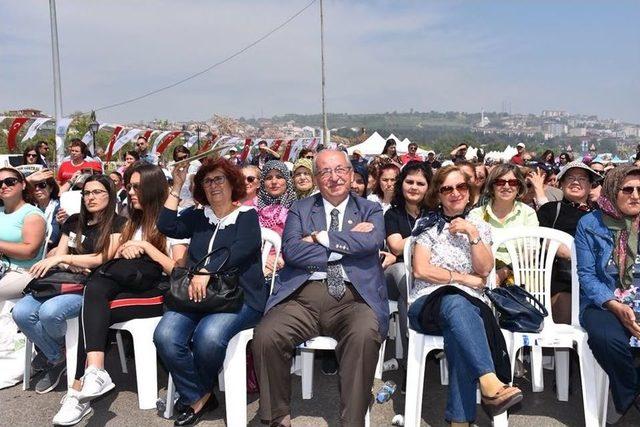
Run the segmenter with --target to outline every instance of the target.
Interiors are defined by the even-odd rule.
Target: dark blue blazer
[[[298,201],[294,203],[288,213],[282,240],[283,256],[285,265],[279,273],[272,293],[267,303],[266,311],[283,301],[304,284],[315,271],[326,272],[328,259],[331,252],[336,252],[343,255],[341,263],[349,279],[359,294],[375,313],[378,320],[379,330],[382,337],[387,336],[389,312],[387,291],[382,268],[379,259],[379,250],[383,247],[385,236],[383,213],[380,205],[350,194],[343,220],[342,231],[328,231],[330,250],[319,244],[303,242],[301,239],[315,231],[328,230],[322,196],[317,194]],[[354,232],[349,231],[360,222],[371,222],[375,228],[369,233]]]

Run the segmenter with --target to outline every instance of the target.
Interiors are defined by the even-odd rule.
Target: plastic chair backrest
[[[522,286],[545,306],[551,314],[551,282],[552,270],[556,254],[561,244],[565,244],[573,253],[573,238],[567,233],[547,227],[525,227],[514,227],[502,230],[494,230],[492,251],[495,258],[499,247],[506,247],[513,271],[515,285]],[[553,323],[552,316],[545,317],[545,323]],[[571,264],[575,264],[574,257]]]
[[[405,241],[403,252],[403,257],[405,268],[405,272],[407,291],[407,298],[409,298],[410,292],[413,286],[414,279],[413,275],[412,260],[412,251],[414,243],[415,243],[412,237],[408,237]]]
[[[262,227],[261,228],[262,250],[261,258],[262,256],[262,265],[266,264],[268,257],[272,249],[274,249],[275,253],[274,263],[273,267],[273,271],[276,271],[277,258],[279,257],[281,250],[281,238],[275,231]],[[270,288],[270,292],[272,291],[275,281],[276,274],[273,274],[271,279]]]

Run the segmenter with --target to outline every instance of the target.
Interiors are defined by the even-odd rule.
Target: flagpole
[[[54,114],[56,122],[56,126],[63,117],[62,100],[60,67],[57,24],[55,0],[49,0],[50,11],[51,31],[52,53],[53,81],[54,87]],[[64,139],[58,135],[56,131],[56,143],[54,149],[54,159],[59,164],[64,154],[61,150],[64,148]]]
[[[323,144],[326,148],[329,143],[329,138],[327,122],[327,118],[325,104],[325,72],[324,49],[324,28],[323,5],[323,0],[320,0],[320,22],[321,50],[321,78],[322,82],[321,86],[322,90],[322,97],[321,101],[322,105],[323,127]]]

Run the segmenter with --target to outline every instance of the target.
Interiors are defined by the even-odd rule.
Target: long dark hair
[[[551,155],[551,159],[550,163],[553,164],[555,161],[555,156],[552,150],[547,150],[545,151],[544,151],[540,159],[541,162],[543,163],[547,163],[547,158],[549,154]]]
[[[402,189],[403,183],[407,176],[416,172],[421,172],[426,180],[428,187],[431,184],[432,174],[431,168],[423,162],[419,161],[409,161],[402,169],[395,183],[394,196],[391,202],[392,207],[397,208],[404,209],[406,203]],[[421,208],[426,206],[425,202],[426,198],[426,192],[421,204]]]
[[[30,151],[34,151],[36,154],[36,160],[35,164],[43,165],[44,163],[35,145],[30,144],[25,147],[25,148],[23,152],[23,164],[26,165],[28,164],[27,159],[27,155]]]
[[[108,203],[103,211],[96,213],[92,213],[87,210],[84,197],[82,199],[81,207],[76,228],[75,246],[78,253],[83,254],[82,237],[89,221],[93,219],[97,221],[98,227],[97,239],[95,242],[94,253],[99,253],[106,257],[109,250],[110,242],[110,236],[112,232],[112,224],[116,216],[116,202],[115,189],[113,184],[107,175],[91,175],[85,181],[83,187],[83,192],[88,182],[98,182],[107,190],[109,199]]]
[[[120,240],[121,244],[131,240],[138,229],[142,230],[142,238],[150,243],[157,249],[166,254],[166,236],[159,232],[156,226],[156,222],[167,198],[169,190],[166,178],[161,168],[155,165],[140,162],[136,162],[127,169],[125,175],[125,182],[128,186],[132,175],[136,172],[140,174],[140,181],[137,196],[142,209],[135,209],[129,199],[129,218],[123,229]]]
[[[384,192],[382,191],[381,184],[381,178],[383,173],[388,170],[392,170],[396,172],[396,184],[400,170],[394,163],[387,163],[380,167],[377,181],[374,190],[373,188],[373,193],[379,197],[381,202],[384,196]]]
[[[387,139],[385,145],[381,154],[387,155],[391,157],[391,156],[388,152],[389,147],[393,145],[394,146],[396,146],[397,145],[395,140],[393,139]],[[397,150],[395,154],[397,157]]]

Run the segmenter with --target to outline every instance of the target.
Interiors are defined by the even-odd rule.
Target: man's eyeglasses
[[[464,193],[468,192],[469,188],[468,184],[466,183],[460,183],[453,186],[444,186],[439,189],[439,193],[445,196],[451,195],[455,189],[458,193]]]
[[[329,168],[325,168],[316,172],[316,175],[321,177],[323,179],[327,179],[332,176],[333,172],[341,178],[345,178],[349,174],[352,169],[352,167],[339,166],[333,169]]]
[[[212,178],[206,178],[203,180],[203,184],[205,187],[209,187],[215,184],[219,186],[224,184],[227,181],[226,176],[222,175],[219,175]]]
[[[102,196],[100,195],[104,194],[108,192],[106,190],[96,189],[94,190],[86,190],[82,192],[82,194],[84,198],[88,198],[92,196],[97,197]]]
[[[508,179],[510,180],[502,179],[497,179],[494,181],[494,185],[498,187],[504,187],[508,184],[511,187],[518,187],[519,185],[519,180],[515,179]]]

